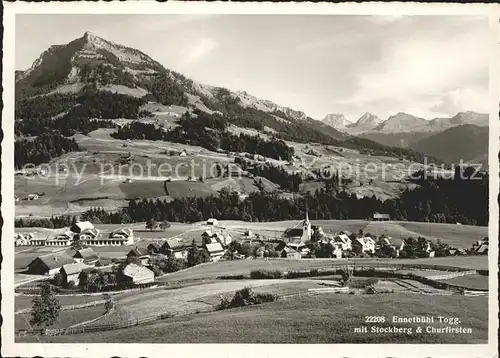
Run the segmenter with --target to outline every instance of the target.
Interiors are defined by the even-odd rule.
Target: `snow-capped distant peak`
[[[336,129],[345,129],[350,122],[347,119],[343,114],[335,113],[331,113],[333,114],[328,114],[323,118],[322,122]]]
[[[360,126],[364,126],[371,125],[375,126],[383,122],[379,117],[368,112],[367,112],[360,117],[356,123],[356,125]]]

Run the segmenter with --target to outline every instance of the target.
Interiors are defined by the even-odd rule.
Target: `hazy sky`
[[[234,90],[245,90],[251,94],[305,112],[313,118],[320,119],[328,113],[342,113],[353,122],[367,110],[385,119],[390,115],[401,111],[428,118],[455,115],[458,111],[471,110],[488,113],[488,22],[486,18],[459,16],[341,16],[337,15],[309,16],[231,15],[219,16],[203,15],[16,15],[16,69],[26,69],[50,45],[67,43],[89,31],[105,39],[141,50],[165,66],[202,83],[227,87]]]

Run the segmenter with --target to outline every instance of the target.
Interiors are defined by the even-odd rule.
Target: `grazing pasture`
[[[57,320],[52,326],[48,327],[53,329],[58,328],[66,328],[76,324],[96,318],[104,314],[105,310],[103,305],[98,305],[98,306],[72,310],[61,311]],[[22,329],[31,330],[32,328],[29,322],[31,316],[30,311],[26,313],[15,314],[15,327],[16,331]]]
[[[132,342],[141,343],[317,343],[459,343],[486,343],[488,336],[488,312],[487,297],[441,296],[426,296],[424,301],[420,295],[399,293],[395,294],[362,295],[325,294],[310,296],[300,296],[269,303],[247,307],[194,315],[164,320],[148,325],[98,333],[51,337],[41,337],[43,342],[78,343],[96,342],[117,343]],[[461,327],[472,328],[472,334],[415,334],[416,324],[393,324],[402,327],[412,327],[413,334],[394,334],[354,333],[354,328],[364,325],[365,317],[374,315],[374,307],[378,307],[376,314],[385,316],[387,321],[379,326],[392,326],[391,317],[401,314],[415,316],[421,315],[432,316],[458,317],[462,322]],[[17,340],[25,342],[35,341],[38,337],[21,337]],[[434,323],[433,327],[444,327],[444,324]]]
[[[443,280],[437,280],[439,281],[454,285],[458,285],[466,287],[470,289],[477,289],[484,290],[488,289],[489,285],[489,276],[477,275],[464,275],[466,276],[461,276],[449,279]]]
[[[289,271],[290,270],[305,270],[338,267],[347,264],[361,266],[371,266],[375,265],[388,266],[401,264],[412,265],[440,265],[454,267],[460,267],[474,269],[487,269],[488,263],[486,256],[470,256],[466,257],[450,257],[436,258],[414,259],[301,259],[297,260],[289,259],[271,259],[267,260],[259,259],[251,259],[232,261],[224,261],[213,263],[191,268],[185,271],[172,273],[160,278],[159,281],[178,281],[196,279],[202,279],[215,278],[219,276],[229,275],[248,275],[251,271],[256,269]]]

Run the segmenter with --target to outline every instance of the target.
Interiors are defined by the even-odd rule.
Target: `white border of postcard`
[[[408,3],[346,3],[342,4],[294,3],[228,3],[178,2],[158,3],[151,1],[115,2],[105,3],[101,2],[43,3],[4,3],[3,84],[3,100],[2,127],[5,138],[2,143],[2,201],[1,205],[3,220],[2,236],[7,239],[2,240],[3,263],[1,272],[2,306],[3,323],[2,328],[2,356],[38,356],[107,357],[113,356],[130,357],[162,357],[167,354],[172,357],[228,357],[251,358],[261,355],[269,357],[316,357],[321,356],[364,357],[490,357],[497,356],[498,348],[497,336],[498,326],[497,273],[498,244],[490,246],[489,261],[489,344],[442,345],[438,344],[419,345],[377,344],[262,345],[254,344],[170,344],[167,348],[159,344],[45,344],[37,343],[23,344],[14,342],[14,289],[13,284],[14,250],[11,239],[14,233],[14,176],[10,169],[14,166],[13,157],[14,79],[15,13],[43,14],[70,14],[74,13],[107,14],[218,14],[307,14],[318,15],[333,14],[386,15],[408,15],[412,14],[427,15],[483,15],[489,18],[491,32],[490,65],[490,153],[489,157],[490,177],[490,216],[489,237],[494,241],[498,236],[498,196],[499,188],[498,167],[499,138],[500,64],[500,15],[499,6],[495,4],[430,4]]]

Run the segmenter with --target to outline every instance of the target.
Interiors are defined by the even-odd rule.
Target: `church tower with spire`
[[[309,220],[308,214],[308,210],[306,207],[306,214],[305,219],[303,222],[303,227],[302,240],[303,242],[310,241],[311,239],[312,233],[311,224]]]

